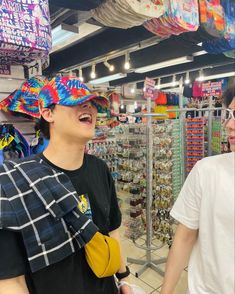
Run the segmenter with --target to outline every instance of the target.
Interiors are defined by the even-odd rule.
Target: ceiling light
[[[125,70],[129,70],[130,68],[130,58],[129,53],[126,53],[125,55],[125,59],[124,68]]]
[[[133,94],[135,93],[135,88],[131,88],[130,92]]]
[[[195,58],[195,56],[200,56],[208,54],[208,52],[204,50],[202,50],[197,52],[196,52],[192,54]]]
[[[53,29],[52,30],[52,45],[55,46],[63,43],[67,39],[71,37],[77,36],[77,35],[79,31],[78,27],[72,25],[68,25],[68,24],[63,23]]]
[[[235,76],[235,71],[231,72],[230,72],[219,74],[209,76],[205,76],[203,77],[203,81],[207,80],[220,79],[228,77],[232,77]]]
[[[99,78],[100,79],[97,79],[89,81],[90,84],[100,84],[115,80],[123,78],[127,76],[127,75],[122,73],[118,73],[116,74],[107,76]]]
[[[191,83],[190,82],[189,72],[186,72],[186,78],[184,82],[186,85]]]
[[[172,81],[172,85],[174,88],[177,84],[176,83],[176,75],[173,75]]]
[[[200,82],[202,82],[204,79],[203,69],[202,68],[199,72],[199,76],[196,80]]]
[[[173,83],[171,82],[169,83],[162,84],[158,87],[160,88],[156,88],[159,86],[155,86],[155,88],[159,89],[168,88],[172,88],[173,87]],[[176,81],[174,85],[175,87],[178,86],[179,86],[179,81]]]
[[[142,67],[135,69],[135,72],[138,73],[144,73],[146,72],[155,70],[168,67],[185,63],[192,62],[193,62],[194,59],[193,56],[185,56],[183,57],[177,58],[162,62],[161,62],[154,64]]]
[[[96,65],[94,64],[92,64],[91,72],[90,76],[93,80],[94,79],[96,78],[96,74],[95,69]]]
[[[79,80],[80,78],[81,82],[84,82],[83,73],[82,72],[82,68],[79,68]]]
[[[110,72],[114,71],[115,68],[114,65],[113,65],[109,63],[108,63],[107,59],[104,63],[104,65],[110,70],[108,71],[112,71]]]
[[[161,78],[159,78],[158,81],[157,86],[155,88],[159,90],[160,90],[161,86]]]

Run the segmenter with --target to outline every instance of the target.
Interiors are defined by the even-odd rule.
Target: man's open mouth
[[[79,121],[85,123],[92,123],[92,115],[87,113],[85,113],[79,116]]]

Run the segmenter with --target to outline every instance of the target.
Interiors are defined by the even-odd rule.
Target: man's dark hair
[[[231,85],[223,94],[223,101],[226,107],[228,107],[231,103],[235,96],[235,84],[233,85]]]
[[[38,120],[38,121],[35,126],[35,130],[37,131],[40,130],[40,131],[46,139],[50,139],[50,123],[47,121],[42,117]],[[55,104],[53,104],[46,108],[52,109],[51,110],[52,112],[55,108]]]

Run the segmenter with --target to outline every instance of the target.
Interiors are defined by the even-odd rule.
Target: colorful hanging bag
[[[38,59],[46,60],[49,56],[49,52],[52,46],[49,8],[47,0],[37,0],[31,1],[19,0],[15,1],[11,0],[2,0],[0,3],[0,64],[22,64],[29,63]]]

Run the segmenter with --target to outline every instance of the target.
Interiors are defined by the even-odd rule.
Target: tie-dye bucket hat
[[[10,112],[9,109],[10,104],[11,106],[12,100],[17,90],[15,90],[15,91],[11,93],[8,97],[4,98],[0,103],[0,110],[1,110],[5,112]]]
[[[40,116],[38,105],[38,95],[43,86],[47,83],[47,79],[43,77],[33,77],[24,82],[21,86],[15,93],[12,98],[10,105],[8,108],[11,111],[23,113],[28,115],[32,117],[39,118]]]
[[[63,76],[57,76],[49,81],[41,90],[38,97],[39,108],[46,108],[53,104],[61,105],[66,106],[74,106],[82,104],[90,100],[94,106],[95,105],[99,113],[100,112],[105,112],[109,106],[109,101],[107,97],[100,95],[96,93],[92,93],[87,86],[80,81],[77,77]]]

